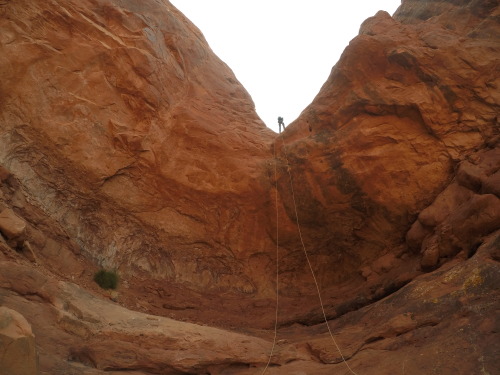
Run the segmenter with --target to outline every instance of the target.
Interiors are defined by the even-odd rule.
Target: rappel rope
[[[343,362],[352,375],[359,375],[352,370],[345,358],[330,328],[326,314],[323,301],[318,283],[303,240],[298,214],[297,207],[293,185],[293,181],[283,136],[281,133],[284,154],[286,163],[286,167],[289,177],[295,216],[300,240],[305,257],[316,287],[317,292],[324,320],[330,336],[336,348],[340,355]],[[278,237],[278,194],[277,171],[277,162],[275,144],[274,146],[275,172],[276,194],[276,203],[277,219],[276,223],[277,229],[277,235],[276,240],[277,246],[276,289],[276,313],[275,328],[273,344],[268,362],[262,373],[264,375],[270,363],[276,343],[278,319],[278,302],[279,292],[278,279],[279,275],[278,258],[278,250],[279,246]]]
[[[278,197],[277,179],[276,146],[274,143],[273,147],[274,157],[274,174],[276,185],[275,194],[276,216],[276,301],[274,333],[273,345],[272,346],[267,364],[263,370],[261,375],[264,375],[271,362],[277,339],[278,320],[279,298],[279,224]]]

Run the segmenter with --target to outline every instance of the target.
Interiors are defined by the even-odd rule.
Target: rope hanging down
[[[275,189],[276,220],[276,300],[274,335],[273,343],[268,361],[261,375],[265,374],[270,364],[276,344],[277,338],[278,319],[279,301],[279,224],[278,198],[277,177],[277,169],[276,146],[274,143],[273,147],[274,159],[274,175],[276,184]]]
[[[300,240],[305,257],[315,284],[323,316],[325,322],[330,336],[336,348],[340,355],[343,362],[352,375],[359,375],[352,370],[345,358],[330,328],[324,307],[323,299],[322,298],[320,288],[307,252],[302,235],[298,214],[297,207],[293,185],[293,181],[283,136],[281,135],[287,171],[289,176],[290,185],[295,216]],[[277,162],[275,146],[274,144],[275,173],[276,189],[276,203],[277,219],[276,223],[277,229],[277,241],[276,239],[277,246],[276,253],[277,251],[276,284],[276,314],[274,340],[269,360],[262,373],[264,375],[271,361],[276,342],[278,318],[278,300],[279,294],[278,279],[279,275],[278,258],[278,250],[279,246],[278,239],[278,197],[277,174],[277,168],[276,166]]]

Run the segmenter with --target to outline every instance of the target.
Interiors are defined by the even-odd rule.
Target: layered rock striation
[[[259,225],[256,218],[266,199],[262,185],[262,168],[273,135],[255,114],[253,102],[228,67],[213,54],[199,30],[169,3],[149,1],[140,6],[127,2],[100,1],[52,3],[26,1],[2,4],[1,79],[2,98],[0,162],[19,178],[33,203],[59,224],[75,242],[78,250],[98,265],[118,269],[124,273],[163,282],[186,284],[194,290],[227,290],[255,292],[256,285],[242,267],[251,253],[260,251],[266,237],[266,228]]]
[[[228,67],[213,54],[199,30],[167,1],[134,2],[101,0],[40,1],[0,1],[0,303],[22,313],[31,324],[37,341],[42,374],[99,374],[126,371],[135,374],[249,374],[262,371],[274,346],[268,374],[350,372],[342,357],[356,373],[393,373],[494,374],[498,350],[497,324],[500,234],[499,171],[499,10],[497,1],[404,1],[393,17],[383,11],[364,22],[313,102],[280,137],[269,131],[255,113],[252,100]],[[91,280],[98,268],[114,269],[120,277],[118,291],[103,291]],[[279,341],[273,345],[276,255],[279,259]],[[342,354],[329,336],[309,268],[309,260],[323,297],[325,312]]]
[[[352,40],[314,101],[276,142],[283,168],[279,191],[283,201],[283,212],[290,218],[288,231],[293,237],[295,217],[285,164],[292,163],[292,180],[297,181],[298,214],[324,287],[347,280],[354,295],[369,301],[374,292],[366,289],[367,284],[378,290],[398,288],[414,276],[412,269],[432,268],[462,251],[471,254],[484,236],[499,228],[498,213],[498,196],[489,187],[496,181],[500,165],[498,151],[499,130],[498,61],[499,53],[497,13],[497,2],[419,2],[405,1],[393,17],[382,11],[364,22],[358,37]],[[445,229],[462,238],[448,250],[442,248],[438,257],[426,248],[437,239],[429,233]],[[427,222],[425,216],[436,210],[445,195],[456,201]],[[473,223],[464,224],[463,220],[474,212],[481,216],[476,229],[463,229]],[[353,282],[362,285],[363,290],[353,289]],[[415,267],[401,272],[413,262]],[[462,192],[456,191],[456,185],[463,187]]]

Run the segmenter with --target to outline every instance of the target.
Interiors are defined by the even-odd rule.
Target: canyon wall
[[[500,202],[499,93],[500,26],[498,1],[404,1],[393,17],[382,11],[363,23],[314,100],[280,136],[267,129],[255,113],[253,101],[228,67],[213,54],[200,31],[167,1],[55,0],[48,2],[20,0],[0,3],[0,303],[23,314],[32,327],[38,347],[42,374],[100,374],[126,370],[136,374],[248,374],[263,370],[271,347],[275,314],[276,260],[279,256],[279,340],[269,374],[347,372],[342,355],[357,373],[393,373],[493,374],[498,355],[495,310],[498,306]],[[103,291],[91,280],[98,268],[115,269],[121,280],[117,291]],[[307,254],[323,297],[326,315],[344,353],[340,355],[329,338],[304,249]]]
[[[358,281],[364,288],[372,282],[387,290],[399,287],[413,277],[412,269],[402,272],[414,261],[414,268],[433,269],[462,251],[469,255],[481,242],[481,238],[499,228],[498,193],[494,187],[498,181],[499,155],[499,92],[498,63],[499,51],[498,4],[494,2],[419,2],[405,1],[393,17],[382,11],[361,25],[360,35],[352,40],[315,99],[288,128],[283,140],[276,141],[282,163],[291,162],[298,198],[298,215],[304,228],[303,232],[325,286],[348,280],[350,290]],[[294,236],[294,215],[287,174],[284,170],[279,184],[285,212],[290,219],[287,234]],[[476,211],[477,228],[465,231],[460,221]],[[462,219],[447,216],[460,207]],[[436,254],[436,241],[448,244]],[[366,300],[372,293],[355,291]]]
[[[130,2],[100,1],[51,3],[28,1],[2,4],[1,85],[2,98],[0,162],[18,177],[33,203],[59,224],[75,244],[76,251],[100,266],[117,269],[124,274],[172,283],[180,283],[197,290],[230,290],[255,293],[256,287],[250,276],[242,270],[246,258],[268,244],[266,229],[256,221],[267,198],[260,180],[272,135],[255,113],[253,101],[228,67],[213,54],[199,30],[169,3],[149,1],[139,6]]]

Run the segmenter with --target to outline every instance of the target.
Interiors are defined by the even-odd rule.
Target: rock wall
[[[17,177],[33,203],[59,224],[76,243],[80,252],[100,266],[119,269],[123,274],[185,285],[196,290],[230,290],[253,293],[257,287],[250,274],[243,271],[246,257],[271,243],[258,219],[267,198],[263,192],[261,171],[272,135],[255,113],[252,100],[228,67],[213,54],[199,30],[168,2],[147,1],[140,4],[105,1],[50,2],[34,1],[8,2],[1,5],[0,75],[2,99],[0,116],[0,162]]]
[[[496,147],[498,140],[497,42],[494,4],[442,2],[422,4],[406,1],[393,18],[383,12],[366,21],[336,66],[318,96],[286,133],[271,146],[272,135],[257,117],[250,98],[225,65],[213,55],[200,32],[169,4],[145,3],[144,8],[104,1],[91,3],[7,3],[2,6],[2,91],[5,95],[1,115],[0,160],[19,180],[21,188],[8,199],[21,210],[25,201],[47,216],[61,234],[54,243],[33,218],[26,252],[45,254],[49,260],[64,247],[68,260],[80,256],[95,266],[117,269],[137,294],[164,294],[165,284],[193,291],[192,297],[225,291],[265,298],[273,295],[274,236],[276,232],[273,178],[273,146],[278,150],[278,190],[279,198],[282,293],[291,300],[284,306],[293,312],[296,298],[315,294],[298,237],[293,200],[298,204],[298,215],[306,245],[322,286],[336,302],[329,307],[333,316],[381,297],[407,283],[430,264],[437,265],[435,249],[431,261],[413,252],[425,238],[412,238],[418,225],[405,238],[420,211],[429,206],[454,178],[458,163],[482,149]],[[51,264],[64,274],[89,279],[90,274]],[[450,23],[458,13],[468,20],[459,26]],[[486,226],[490,232],[496,226],[496,219]],[[495,157],[489,174],[495,176]],[[290,187],[288,170],[295,185]]]
[[[0,300],[4,304],[21,311],[31,323],[40,349],[41,375],[100,375],[126,372],[136,375],[225,374],[248,375],[262,372],[274,347],[271,365],[265,373],[273,375],[300,373],[323,375],[349,372],[341,356],[346,359],[351,369],[357,374],[376,373],[382,375],[398,373],[430,373],[468,375],[495,374],[498,355],[498,319],[494,313],[500,297],[498,289],[500,249],[500,231],[488,236],[470,259],[447,262],[439,269],[421,276],[386,298],[330,321],[337,345],[333,343],[325,324],[309,326],[297,324],[279,329],[275,347],[272,331],[244,329],[240,326],[223,329],[194,324],[130,310],[67,281],[59,281],[43,267],[35,267],[20,255],[0,260]],[[7,252],[0,243],[3,258]],[[218,314],[225,314],[221,307]]]
[[[333,285],[336,290],[343,281],[349,282],[353,304],[359,297],[366,302],[377,295],[376,290],[391,290],[405,284],[421,266],[437,265],[436,253],[430,261],[427,246],[419,253],[424,234],[416,223],[408,236],[410,247],[404,237],[419,215],[420,224],[425,216],[424,210],[443,194],[472,173],[488,187],[495,181],[500,165],[498,154],[499,130],[498,60],[500,52],[497,2],[405,1],[392,18],[383,11],[361,24],[360,35],[352,40],[315,99],[275,143],[283,166],[280,181],[283,213],[290,218],[285,236],[296,238],[292,200],[285,164],[291,163],[299,218],[304,229],[303,234],[324,286]],[[459,235],[461,245],[452,250],[442,250],[438,258],[445,261],[462,250],[470,254],[484,236],[498,228],[497,208],[499,195],[472,196],[472,192],[449,210],[463,210],[455,219],[447,218],[448,211],[437,220],[447,221]],[[482,230],[463,230],[468,224],[459,224],[460,220],[488,207],[478,225]],[[484,194],[478,181],[472,189],[477,193]],[[429,234],[438,223],[428,224],[426,230]],[[301,258],[297,258],[295,269],[300,269]],[[362,285],[362,289],[352,289],[352,285]],[[436,241],[429,236],[425,242]],[[466,201],[469,208],[460,205]]]
[[[251,99],[227,66],[214,56],[200,32],[167,1],[47,1],[0,1],[0,304],[24,313],[39,341],[42,374],[94,375],[124,371],[136,374],[252,374],[263,369],[271,349],[274,323],[276,249],[279,254],[279,338],[268,374],[310,373],[325,374],[348,371],[327,332],[302,245],[303,241],[321,289],[326,315],[348,363],[356,373],[393,373],[493,374],[498,354],[495,312],[498,308],[499,188],[499,49],[498,1],[404,1],[393,17],[382,11],[362,24],[359,36],[352,40],[313,103],[278,137],[256,116]],[[118,291],[102,291],[91,279],[100,267],[116,269],[121,278]]]

